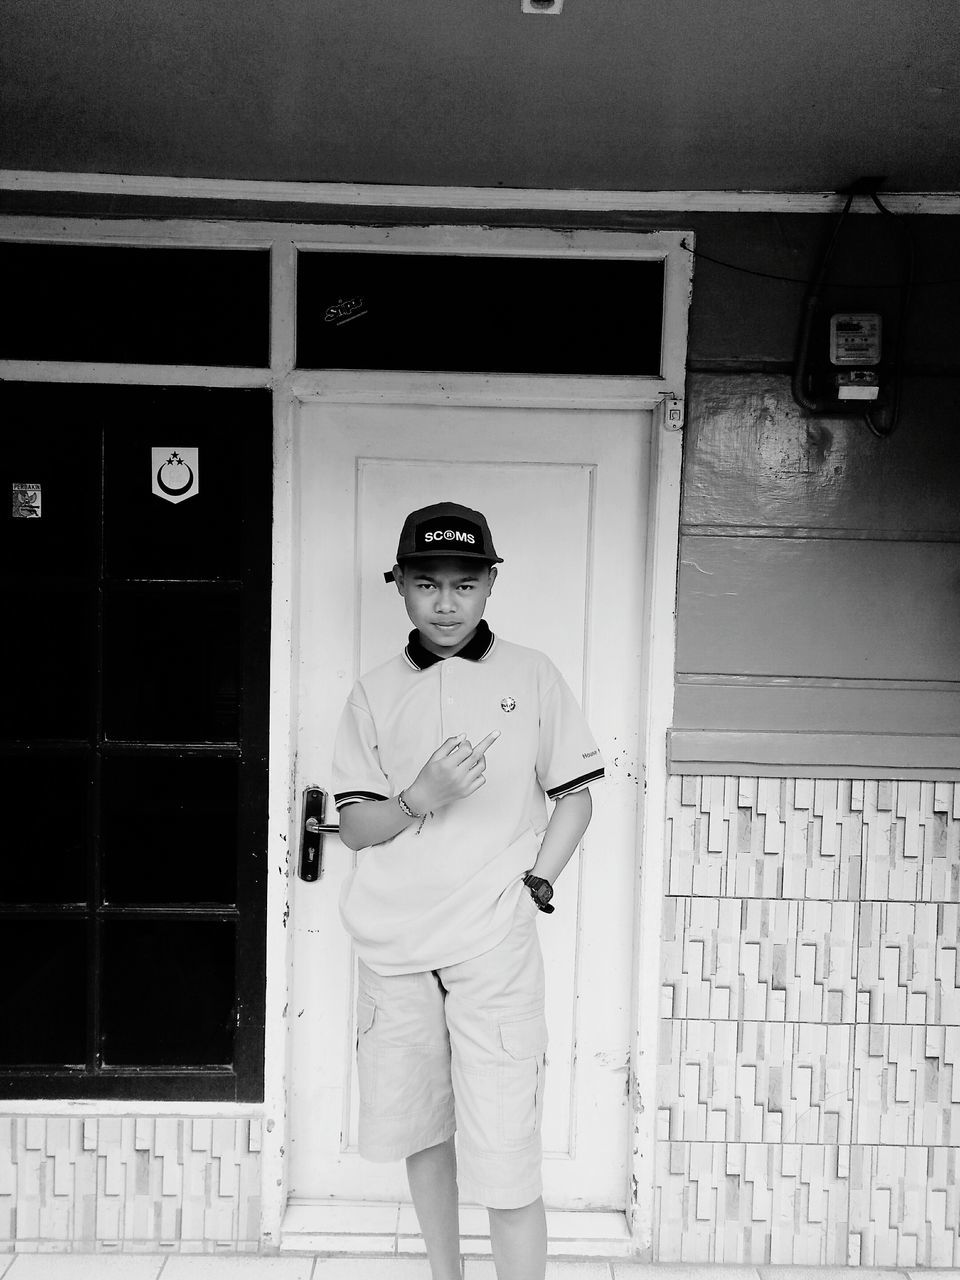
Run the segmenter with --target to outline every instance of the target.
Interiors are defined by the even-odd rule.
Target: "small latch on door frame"
[[[671,431],[682,431],[684,423],[684,400],[670,392],[661,395],[654,411],[655,420],[660,428]]]
[[[327,796],[326,792],[316,786],[308,786],[304,789],[302,807],[300,856],[298,872],[300,879],[312,883],[323,876],[323,835],[339,833],[338,825],[324,823],[325,809]]]

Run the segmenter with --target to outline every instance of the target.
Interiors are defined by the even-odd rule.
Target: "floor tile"
[[[396,1238],[393,1234],[380,1236],[321,1234],[301,1233],[295,1236],[285,1236],[281,1245],[281,1253],[331,1255],[378,1255],[393,1254],[396,1250]]]
[[[547,1263],[546,1280],[610,1280],[611,1272],[607,1262],[577,1259],[549,1259]],[[464,1280],[496,1280],[496,1272],[492,1261],[467,1259],[464,1269]]]
[[[630,1237],[625,1214],[617,1212],[576,1212],[551,1210],[546,1213],[548,1235],[551,1240],[576,1239],[606,1239],[620,1241],[629,1241]]]
[[[290,1207],[284,1216],[282,1230],[284,1235],[297,1232],[344,1234],[360,1233],[367,1234],[392,1234],[396,1232],[400,1206],[395,1203],[336,1202],[332,1204],[312,1203],[299,1203]]]
[[[402,1204],[399,1206],[397,1230],[399,1234],[411,1235],[419,1233],[419,1224],[413,1206],[409,1204]]]
[[[127,1255],[30,1253],[17,1255],[3,1276],[3,1280],[157,1280],[166,1259],[163,1255]]]
[[[459,1206],[459,1221],[461,1237],[486,1237],[489,1233],[489,1220],[487,1210],[478,1206],[463,1205]],[[419,1236],[419,1223],[412,1205],[400,1205],[397,1230],[400,1236]]]
[[[905,1270],[852,1266],[854,1267],[789,1265],[777,1266],[760,1265],[756,1268],[762,1280],[904,1280],[906,1274]],[[921,1273],[929,1280],[932,1274],[936,1274],[936,1280],[940,1280],[948,1273],[937,1271]]]
[[[751,1266],[740,1266],[728,1264],[688,1264],[658,1263],[656,1264],[642,1264],[655,1280],[758,1280],[758,1268]],[[617,1259],[614,1264],[614,1275],[617,1280],[636,1280],[637,1263],[628,1259]]]
[[[629,1242],[584,1239],[574,1240],[558,1240],[548,1239],[548,1256],[560,1259],[572,1259],[583,1258],[612,1260],[619,1257],[628,1257],[630,1252]]]
[[[489,1231],[489,1219],[486,1209],[478,1206],[461,1205],[459,1209],[459,1222],[462,1254],[466,1256],[490,1255]],[[399,1255],[424,1255],[425,1247],[419,1232],[419,1225],[412,1205],[400,1205],[397,1246]]]
[[[478,1258],[491,1255],[491,1244],[488,1236],[482,1237],[461,1237],[461,1256]],[[400,1237],[398,1241],[398,1256],[425,1256],[426,1251],[424,1243],[420,1236]]]
[[[353,1258],[318,1258],[313,1280],[430,1280],[430,1270],[426,1259],[380,1258],[357,1259]]]
[[[477,1206],[461,1206],[459,1210],[459,1220],[461,1237],[489,1237],[489,1215],[487,1209]]]
[[[254,1257],[245,1255],[228,1257],[199,1255],[185,1256],[168,1257],[162,1280],[310,1280],[314,1267],[314,1258],[309,1256]]]
[[[611,1273],[608,1262],[604,1261],[570,1259],[566,1260],[556,1260],[548,1259],[546,1274],[546,1280],[610,1280]]]

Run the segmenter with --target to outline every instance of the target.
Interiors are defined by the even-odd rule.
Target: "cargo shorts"
[[[520,1208],[542,1195],[540,1134],[547,1035],[544,1013],[544,969],[537,931],[538,909],[527,891],[522,890],[507,937],[493,949],[467,961],[433,971],[383,976],[360,963],[358,1004],[359,1150],[363,1157],[380,1162],[405,1158],[457,1135],[458,1179],[461,1200],[496,1208]]]

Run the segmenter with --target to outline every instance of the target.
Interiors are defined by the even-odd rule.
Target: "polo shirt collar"
[[[483,660],[491,650],[495,641],[495,637],[485,620],[481,619],[474,634],[466,645],[453,656],[476,662]],[[422,644],[418,631],[415,629],[410,632],[404,654],[408,662],[417,670],[422,671],[444,659],[428,650]]]

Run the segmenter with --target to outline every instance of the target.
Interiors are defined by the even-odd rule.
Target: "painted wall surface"
[[[960,358],[957,354],[960,232],[956,219],[910,218],[915,254],[912,306],[903,331],[903,392],[899,427],[887,440],[873,436],[857,412],[814,417],[799,409],[791,395],[789,370],[804,288],[796,282],[810,273],[827,220],[770,219],[710,220],[699,241],[692,314],[679,585],[676,710],[670,757],[676,771],[960,778],[960,508],[956,479],[960,466]],[[888,351],[896,341],[904,266],[898,219],[849,217],[830,265],[829,310],[879,310],[884,318]],[[735,271],[711,258],[792,281]]]
[[[957,1266],[960,1257],[960,783],[958,743],[960,732],[960,359],[957,354],[960,231],[954,219],[914,219],[917,282],[906,344],[902,421],[893,437],[878,441],[856,417],[807,417],[791,399],[790,365],[804,286],[698,261],[692,315],[683,501],[673,768],[668,804],[668,878],[665,886],[657,1148],[656,1255],[662,1261],[888,1266]],[[757,271],[807,278],[828,223],[772,218],[697,221],[698,252]],[[888,220],[855,218],[834,259],[836,280],[898,281],[898,250]],[[892,310],[884,289],[835,290],[836,310]]]

